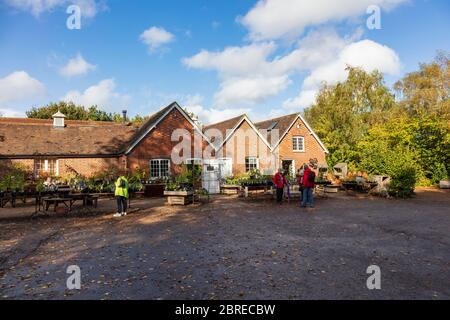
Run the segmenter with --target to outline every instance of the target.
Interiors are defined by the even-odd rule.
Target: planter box
[[[146,184],[148,185],[144,185],[144,197],[150,198],[157,197],[163,197],[164,193],[165,184]]]
[[[234,195],[239,193],[240,187],[239,185],[222,185],[221,188],[221,193],[223,194],[230,195]]]
[[[164,191],[164,196],[165,196],[167,200],[167,204],[172,205],[185,205],[189,204],[193,202],[193,192],[191,191]]]
[[[450,189],[450,180],[444,180],[440,181],[440,188],[443,189]]]
[[[338,193],[340,186],[334,186],[328,185],[330,186],[325,186],[324,188],[324,192],[329,193]]]

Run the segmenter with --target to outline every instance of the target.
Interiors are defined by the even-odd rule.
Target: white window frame
[[[185,160],[185,164],[191,164],[188,162],[192,162],[196,165],[202,165],[203,163],[203,159],[199,158],[189,158]]]
[[[305,152],[305,137],[303,136],[293,136],[292,139],[292,148],[294,152]],[[298,148],[299,143],[297,142],[299,141],[295,142],[297,139],[301,139],[302,143],[302,149],[295,149],[295,146],[296,144]]]
[[[249,156],[245,158],[245,168],[246,172],[248,172],[252,169],[248,170],[247,169],[247,159],[255,159],[256,161],[256,168],[254,169],[259,170],[259,158],[254,156]]]
[[[34,173],[35,177],[38,177],[37,166],[37,161],[43,161],[43,168],[41,169],[41,173],[46,173],[50,174],[49,169],[49,161],[51,160],[55,160],[55,165],[54,176],[59,176],[59,159],[46,159],[40,158],[34,160]]]
[[[150,169],[149,167],[150,178],[156,179],[158,178],[162,178],[169,177],[171,174],[171,163],[170,159],[151,159],[149,162]],[[159,171],[158,176],[152,176],[152,161],[158,161],[159,163]],[[161,161],[168,161],[168,167],[167,176],[162,176],[161,173]]]

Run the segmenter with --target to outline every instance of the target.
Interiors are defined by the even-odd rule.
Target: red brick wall
[[[326,156],[325,152],[318,142],[310,132],[304,123],[299,118],[284,138],[278,147],[274,152],[279,152],[279,166],[281,167],[282,160],[295,160],[295,169],[297,170],[305,163],[309,163],[309,160],[313,158],[317,158],[319,164],[326,164]],[[293,152],[293,142],[292,140],[293,136],[304,136],[304,152]]]
[[[119,169],[124,168],[123,162],[118,158],[72,158],[68,159],[58,159],[59,167],[59,177],[66,177],[72,173],[71,168],[80,174],[89,177],[93,175],[110,169],[111,168],[117,168]],[[17,164],[24,166],[32,176],[34,173],[34,159],[12,159],[10,160],[0,160],[0,167]]]
[[[171,137],[174,130],[179,129],[185,129],[189,131],[191,136],[191,154],[190,158],[194,158],[194,129],[192,125],[177,109],[173,109],[132,151],[127,157],[128,168],[131,170],[135,170],[139,168],[149,174],[150,164],[150,159],[171,159],[172,151],[175,146],[179,144],[179,141],[173,142],[171,141]],[[182,166],[174,164],[171,160],[171,174],[176,174],[180,172]],[[201,145],[202,141],[199,140],[200,146],[199,148],[201,157],[202,148]],[[181,153],[180,156],[187,156]]]
[[[262,141],[262,140],[258,135],[251,127],[248,122],[244,120],[244,121],[235,132],[231,138],[224,144],[223,152],[220,150],[220,157],[231,157],[233,165],[232,166],[233,174],[245,173],[245,157],[252,156],[260,158],[259,170],[263,173],[268,170],[274,169],[274,164],[262,159],[263,155],[270,157],[272,157],[270,150]],[[244,134],[244,131],[248,136],[244,139],[236,137],[240,134]]]
[[[118,158],[78,158],[74,159],[71,159],[59,159],[59,176],[64,177],[71,174],[71,169],[73,169],[80,174],[88,177],[108,170],[112,168],[121,169],[125,167]]]

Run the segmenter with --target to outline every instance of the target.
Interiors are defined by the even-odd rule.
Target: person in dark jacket
[[[287,186],[288,184],[286,179],[283,173],[283,170],[280,168],[273,178],[273,182],[274,186],[276,189],[276,198],[278,203],[281,205],[284,192],[284,188],[285,184]]]
[[[316,176],[314,171],[308,166],[305,167],[303,178],[303,191],[302,198],[301,207],[306,207],[307,200],[309,200],[310,208],[314,208],[314,197],[313,193],[315,185],[315,178]]]

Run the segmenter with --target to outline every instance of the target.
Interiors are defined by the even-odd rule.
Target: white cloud
[[[0,78],[0,103],[4,104],[5,103],[16,101],[21,101],[39,96],[44,96],[46,92],[45,86],[41,82],[36,79],[32,78],[27,72],[23,71],[16,71],[3,78]]]
[[[105,9],[106,7],[103,2],[98,2],[94,0],[6,0],[6,4],[10,6],[19,10],[29,12],[37,17],[43,13],[52,11],[56,9],[74,4],[79,6],[81,10],[82,17],[91,18],[95,16],[99,12]]]
[[[376,69],[383,73],[394,75],[398,73],[400,68],[400,61],[394,50],[370,40],[360,40],[362,33],[361,29],[357,29],[354,33],[346,37],[340,37],[333,28],[323,28],[318,30],[313,30],[300,40],[295,48],[284,55],[272,57],[278,48],[274,42],[259,42],[240,47],[228,47],[221,51],[214,52],[203,50],[194,56],[181,60],[187,67],[208,70],[217,71],[220,81],[220,86],[214,97],[214,107],[219,108],[239,108],[252,106],[278,94],[287,88],[292,82],[291,78],[294,74],[307,73],[299,96],[284,101],[284,107],[290,109],[300,109],[313,103],[321,83],[325,81],[331,84],[345,80],[347,76],[346,65],[361,67],[368,72]]]
[[[362,40],[357,42],[351,43],[344,47],[336,57],[328,62],[312,69],[310,75],[306,77],[303,83],[302,90],[298,97],[285,101],[283,106],[289,109],[298,109],[306,107],[313,103],[316,95],[321,84],[325,82],[332,85],[338,82],[345,81],[348,75],[346,68],[348,65],[356,67],[360,67],[367,72],[371,72],[377,70],[383,73],[391,75],[397,75],[400,71],[401,66],[399,57],[394,50],[370,40]]]
[[[89,63],[84,59],[80,53],[78,53],[78,55],[74,58],[69,60],[67,64],[59,70],[61,75],[62,75],[69,78],[70,77],[87,74],[88,72],[96,69],[96,66]]]
[[[246,108],[232,109],[225,109],[207,108],[203,106],[203,98],[199,95],[195,95],[193,96],[188,96],[184,102],[183,100],[183,106],[189,111],[195,114],[199,119],[202,123],[206,125],[215,123],[244,114],[250,112],[250,109]]]
[[[6,108],[0,108],[0,117],[8,117],[12,118],[25,117],[25,113],[23,112],[18,111],[14,109]]]
[[[331,60],[349,43],[361,35],[358,33],[346,39],[342,38],[332,29],[324,29],[317,31],[313,31],[300,41],[296,49],[283,56],[271,57],[278,47],[274,42],[255,43],[240,47],[228,47],[221,51],[212,52],[204,50],[193,56],[182,60],[184,64],[190,68],[194,68],[217,71],[221,82],[219,90],[215,95],[215,106],[222,108],[226,107],[233,108],[247,106],[264,101],[265,99],[276,95],[284,90],[291,84],[290,75],[296,72],[308,71],[326,63]]]
[[[294,98],[287,99],[283,104],[283,107],[287,109],[297,110],[302,109],[309,106],[315,102],[316,96],[318,92],[318,89],[311,89],[309,90],[302,90],[298,96]]]
[[[387,11],[408,0],[316,0],[312,1],[296,0],[260,0],[245,16],[238,19],[249,31],[249,37],[254,40],[264,40],[284,38],[295,38],[303,33],[305,27],[343,20],[360,16],[366,13],[366,9],[371,5],[378,5]]]
[[[75,90],[70,91],[61,99],[68,102],[72,102],[88,107],[95,105],[105,110],[114,111],[120,110],[128,105],[130,101],[130,96],[122,94],[115,91],[116,87],[114,79],[106,79],[99,82],[99,83],[88,88],[83,92]]]
[[[228,47],[219,52],[212,52],[204,50],[193,56],[182,60],[184,64],[190,68],[194,68],[217,71],[221,80],[220,90],[215,95],[215,103],[217,107],[223,108],[232,106],[234,108],[244,105],[251,105],[261,101],[270,96],[274,95],[283,90],[291,83],[286,74],[281,74],[275,70],[268,59],[277,47],[274,43],[260,43],[241,47]]]
[[[292,82],[286,74],[281,76],[266,77],[260,76],[254,77],[230,78],[223,82],[222,82],[220,90],[215,95],[215,103],[220,107],[229,106],[233,105],[239,107],[243,105],[252,105],[277,94],[288,87]]]
[[[212,51],[203,50],[191,57],[182,59],[183,63],[190,68],[195,68],[209,70],[217,70],[222,77],[245,75],[249,73],[262,72],[269,66],[266,61],[269,55],[273,53],[276,48],[275,43],[260,43],[258,44],[253,44],[241,47],[227,47],[222,51],[210,52]]]
[[[175,36],[171,33],[165,30],[164,28],[160,27],[153,26],[143,32],[140,36],[140,40],[145,44],[149,46],[149,52],[153,52],[162,46],[171,42],[175,40]]]

